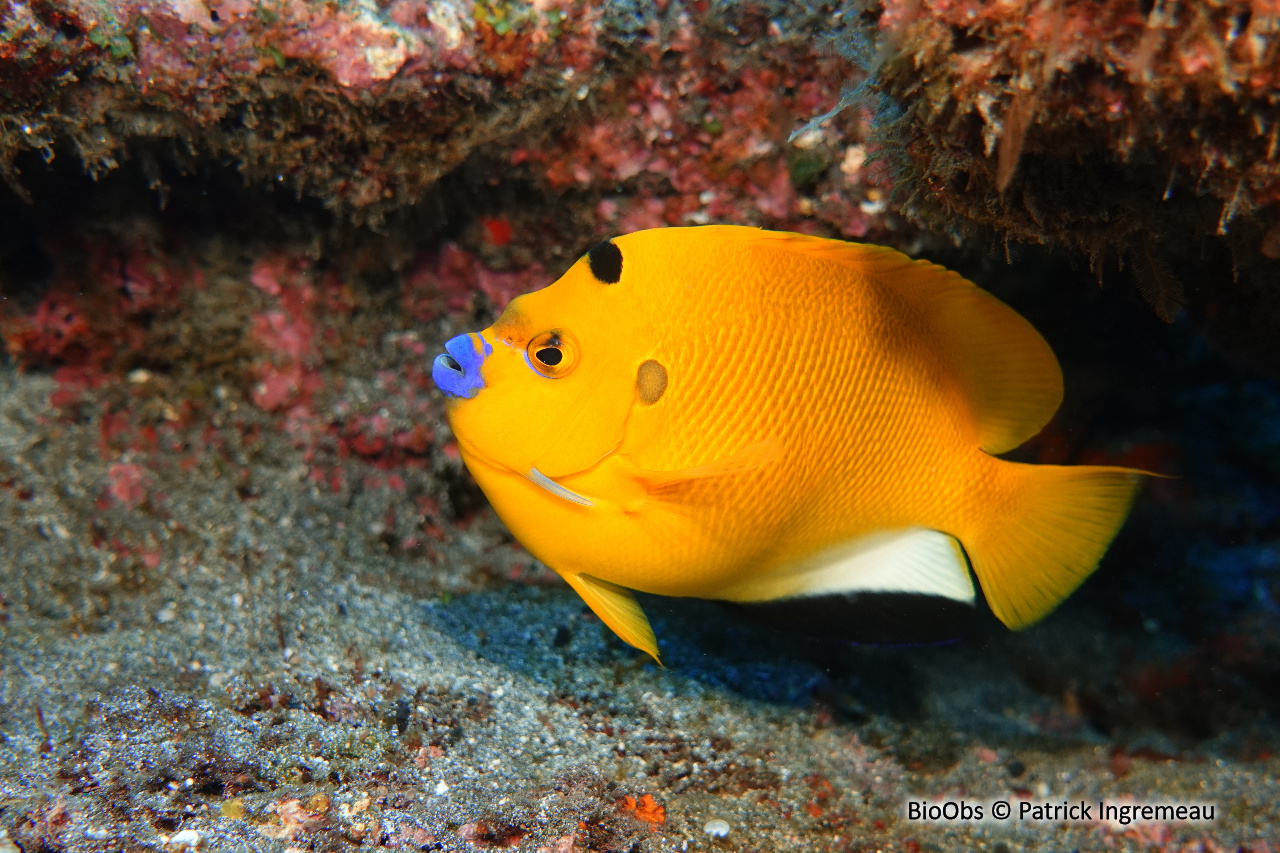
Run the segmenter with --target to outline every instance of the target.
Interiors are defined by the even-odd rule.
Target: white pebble
[[[166,843],[166,847],[182,850],[194,850],[200,846],[202,840],[200,835],[196,830],[190,829],[180,831],[169,837]]]
[[[728,822],[722,819],[717,818],[709,820],[705,823],[703,828],[705,833],[714,838],[724,838],[728,836],[730,832],[730,826]]]
[[[444,796],[449,792],[449,787],[446,782],[442,780],[435,787],[434,792],[436,796]]]
[[[840,167],[841,172],[853,181],[861,177],[862,168],[866,164],[868,157],[866,149],[861,146],[855,145],[846,149]]]

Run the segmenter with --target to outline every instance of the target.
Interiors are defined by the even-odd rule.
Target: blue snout
[[[471,333],[456,336],[445,343],[446,352],[437,356],[433,362],[432,377],[438,388],[447,395],[462,398],[472,398],[485,386],[480,371],[483,361],[492,351],[492,347],[478,334]]]

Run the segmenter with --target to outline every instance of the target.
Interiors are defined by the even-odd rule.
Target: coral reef
[[[612,46],[606,20],[548,3],[516,13],[517,4],[401,3],[199,2],[25,3],[6,4],[0,58],[4,118],[0,158],[11,185],[22,191],[14,156],[23,149],[39,149],[47,159],[68,148],[95,174],[113,169],[123,157],[140,157],[154,187],[163,188],[160,158],[186,166],[210,158],[234,162],[250,182],[273,181],[312,195],[359,221],[377,221],[390,209],[415,202],[434,181],[461,163],[473,149],[546,121],[605,80]]]
[[[417,203],[428,188],[479,149],[537,146],[545,130],[565,127],[584,114],[612,112],[628,88],[662,91],[661,99],[685,94],[695,77],[703,100],[718,84],[689,67],[720,64],[730,53],[716,43],[738,44],[747,61],[770,49],[791,69],[789,87],[820,89],[808,72],[815,60],[807,34],[821,19],[821,9],[789,4],[739,9],[730,4],[589,4],[574,0],[536,3],[398,0],[391,3],[352,0],[318,5],[288,1],[129,0],[108,4],[71,0],[12,0],[0,18],[0,167],[12,187],[24,194],[19,152],[74,153],[93,174],[105,173],[127,158],[137,158],[153,187],[164,193],[166,164],[189,170],[208,160],[234,164],[249,182],[275,183],[317,198],[356,222],[380,223],[392,211]],[[685,57],[680,82],[627,83],[628,76],[647,66],[664,76],[667,56]],[[669,112],[652,114],[652,135],[672,139]],[[758,121],[750,160],[779,149],[760,141]],[[710,113],[680,119],[698,124],[731,121]],[[792,108],[807,109],[808,90]],[[765,91],[783,81],[764,76]],[[721,144],[718,159],[735,153]]]
[[[900,112],[879,130],[894,155],[907,208],[942,228],[986,234],[997,242],[1011,240],[1063,246],[1082,252],[1096,272],[1128,266],[1142,294],[1162,318],[1171,319],[1185,304],[1225,347],[1244,353],[1274,373],[1280,371],[1280,352],[1273,343],[1280,308],[1272,286],[1280,267],[1280,11],[1268,2],[1026,2],[1000,3],[887,0],[862,15],[863,32],[873,31],[875,48],[856,38],[846,48],[874,71],[870,90],[888,99]]]
[[[1189,215],[1174,199],[1201,196],[1217,201],[1203,206],[1196,219],[1212,207],[1214,231],[1227,235],[1238,218],[1261,213],[1273,218],[1280,195],[1280,151],[1276,110],[1280,93],[1280,14],[1268,4],[1244,2],[1205,4],[1170,2],[1135,4],[1081,2],[992,4],[907,2],[885,4],[876,24],[893,53],[878,69],[876,87],[910,106],[912,131],[907,149],[911,164],[929,179],[916,192],[972,221],[990,223],[1018,239],[1071,243],[1098,258],[1102,252],[1124,250],[1146,233],[1174,234],[1175,217]],[[1257,237],[1255,252],[1275,255],[1275,247]]]

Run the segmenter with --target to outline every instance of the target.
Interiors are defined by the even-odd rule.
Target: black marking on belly
[[[856,593],[813,596],[750,603],[722,602],[731,609],[750,619],[781,630],[821,639],[832,639],[875,644],[928,644],[955,640],[965,635],[977,622],[980,611],[974,604],[936,595],[898,592],[860,592]]]
[[[587,254],[590,271],[595,278],[603,283],[612,284],[620,281],[623,259],[620,249],[610,241],[604,241],[594,246]]]

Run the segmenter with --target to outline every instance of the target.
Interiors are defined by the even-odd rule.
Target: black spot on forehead
[[[598,280],[607,284],[617,283],[620,279],[621,275],[623,260],[621,252],[617,246],[610,241],[604,241],[593,247],[587,254],[590,270],[593,276]]]

